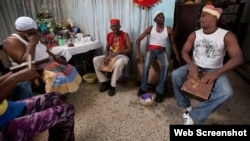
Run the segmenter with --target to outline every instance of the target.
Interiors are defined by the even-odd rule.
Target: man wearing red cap
[[[217,26],[217,22],[222,12],[222,9],[214,7],[213,5],[206,5],[203,9],[199,20],[201,29],[195,31],[190,34],[187,39],[185,43],[181,52],[182,56],[184,60],[187,64],[171,72],[171,76],[174,94],[177,102],[178,107],[186,109],[183,115],[184,125],[188,125],[199,124],[203,123],[205,119],[220,106],[229,100],[233,95],[233,90],[231,85],[225,73],[233,69],[239,65],[243,63],[243,54],[239,46],[236,36],[231,32],[218,27]],[[186,96],[181,90],[181,86],[186,78],[188,72],[192,75],[198,76],[198,72],[203,74],[203,76],[200,80],[204,83],[210,83],[214,82],[214,85],[210,94],[210,96],[207,101],[202,101],[197,107],[192,108],[190,100]],[[224,63],[224,57],[227,51],[228,55],[229,53],[230,59]],[[192,57],[189,55],[192,54]]]
[[[156,23],[156,25],[148,27],[137,39],[136,42],[136,57],[138,62],[140,63],[141,61],[142,56],[140,52],[140,41],[146,37],[146,36],[150,35],[149,45],[147,49],[147,51],[144,57],[143,70],[142,78],[141,82],[141,86],[137,94],[139,97],[147,91],[147,82],[149,71],[150,66],[155,59],[156,59],[160,62],[161,68],[160,77],[160,81],[156,88],[156,96],[155,101],[160,104],[163,100],[163,96],[165,91],[166,81],[169,63],[169,57],[167,52],[166,51],[168,39],[168,37],[171,44],[171,47],[175,55],[176,60],[180,63],[179,55],[174,39],[174,33],[171,27],[165,27],[164,24],[165,19],[164,15],[161,11],[157,11],[154,15],[153,18]]]
[[[102,83],[100,88],[99,91],[102,92],[109,90],[108,93],[111,96],[115,95],[116,91],[115,86],[116,88],[116,82],[120,76],[124,67],[128,63],[129,59],[128,55],[130,54],[132,49],[129,34],[119,29],[121,28],[120,21],[119,19],[111,19],[110,22],[110,27],[112,31],[112,32],[108,33],[107,36],[107,42],[105,51],[105,55],[97,56],[93,58],[93,62],[98,81]],[[111,59],[115,61],[113,65],[112,75],[111,76],[111,81],[109,77],[99,70],[99,66],[103,63],[106,66],[111,65],[110,61]]]

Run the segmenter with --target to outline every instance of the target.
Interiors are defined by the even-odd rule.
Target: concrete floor
[[[160,141],[169,141],[169,125],[174,124],[183,124],[182,113],[183,115],[183,110],[177,107],[173,94],[167,94],[167,98],[160,104],[154,103],[150,106],[146,107],[141,105],[138,97],[136,96],[139,86],[136,82],[135,78],[126,78],[125,84],[118,82],[117,87],[117,94],[112,97],[108,96],[107,92],[99,93],[99,83],[89,84],[83,82],[78,92],[71,94],[67,94],[68,100],[71,103],[75,106],[75,133],[76,141],[153,141],[151,140]],[[250,88],[248,84],[232,70],[228,75],[234,89],[235,93],[234,97],[229,101],[218,109],[212,114],[208,118],[204,123],[208,125],[215,124],[250,124],[250,109],[249,111],[250,103],[250,96],[249,94]],[[35,141],[46,141],[48,132],[44,132],[33,140]],[[200,102],[192,99],[193,107]]]

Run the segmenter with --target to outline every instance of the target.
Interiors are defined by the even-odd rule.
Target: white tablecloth
[[[67,44],[63,45],[64,46],[59,46],[53,47],[50,51],[56,55],[64,56],[68,62],[72,57],[72,56],[78,54],[87,52],[91,50],[97,49],[103,46],[98,40],[94,40],[96,41],[91,41],[82,43],[76,42],[74,43],[74,47],[68,47]]]

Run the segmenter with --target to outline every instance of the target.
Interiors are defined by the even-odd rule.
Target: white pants
[[[116,60],[114,66],[113,72],[111,78],[111,85],[112,87],[116,87],[116,82],[119,78],[121,74],[124,67],[128,64],[129,58],[127,56],[123,55],[118,55],[113,58]],[[99,71],[99,67],[102,62],[103,61],[105,56],[103,55],[99,56],[97,56],[93,58],[93,62],[95,70],[98,80],[100,83],[108,81],[108,79],[103,73]]]

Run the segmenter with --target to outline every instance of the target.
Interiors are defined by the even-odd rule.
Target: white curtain
[[[134,4],[132,0],[71,0],[70,2],[67,0],[62,0],[62,7],[64,16],[70,18],[74,21],[74,25],[80,27],[83,34],[87,35],[91,35],[92,38],[98,40],[103,44],[103,48],[96,54],[103,54],[105,48],[106,42],[106,37],[107,33],[111,31],[110,26],[109,20],[113,18],[117,18],[121,20],[121,29],[129,34],[132,42],[135,45],[135,41],[138,36],[151,24],[151,10],[147,9],[143,9]],[[135,58],[134,59],[135,53],[135,47],[133,45],[133,53],[131,62],[134,62]],[[129,68],[130,70],[133,69],[135,71],[136,67],[136,63],[132,63],[132,68]],[[141,46],[146,46],[146,39],[141,42]],[[146,47],[140,50],[145,53]]]
[[[121,20],[121,29],[124,31],[129,33],[132,42],[135,43],[136,39],[142,31],[146,29],[151,23],[151,18],[149,20],[150,10],[141,8],[135,5],[132,0],[71,0],[70,2],[67,0],[62,0],[63,15],[70,18],[74,20],[74,25],[80,27],[84,35],[92,35],[92,38],[96,39],[102,42],[105,47],[106,43],[106,37],[107,33],[111,31],[109,27],[110,25],[109,21],[113,18],[117,18]],[[104,51],[104,46],[103,49]]]
[[[79,27],[85,35],[90,35],[101,42],[105,45],[106,43],[106,35],[110,30],[109,26],[109,22],[111,18],[117,18],[121,20],[122,30],[129,33],[132,42],[134,43],[139,34],[148,26],[151,24],[151,18],[149,18],[150,10],[141,8],[135,5],[132,0],[69,0],[7,0],[0,0],[0,18],[2,19],[0,22],[1,26],[0,31],[0,36],[1,42],[8,36],[15,31],[14,24],[16,18],[24,15],[29,16],[35,19],[39,8],[43,6],[47,8],[53,17],[61,19],[70,18],[74,21],[74,25]]]

